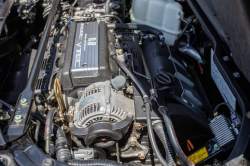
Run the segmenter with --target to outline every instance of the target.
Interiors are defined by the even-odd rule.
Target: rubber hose
[[[175,156],[175,153],[169,138],[165,128],[162,124],[161,122],[154,124],[153,127],[154,130],[157,135],[162,143],[164,147],[166,155],[166,161],[168,165],[172,166],[176,166],[176,164],[174,160]]]
[[[106,158],[106,152],[103,150],[98,148],[94,148],[94,158],[96,159],[100,159],[105,160]]]
[[[68,142],[64,132],[61,128],[58,128],[56,138],[57,136],[56,142],[55,149],[57,161],[64,163],[67,163],[71,158],[71,154],[70,154]]]
[[[41,124],[39,120],[36,120],[37,126],[36,124],[35,137],[36,145],[38,142],[38,138],[40,126]]]
[[[111,1],[112,0],[107,0],[105,6],[105,14],[110,14],[109,9],[109,5]]]
[[[170,139],[172,145],[174,149],[177,154],[177,155],[184,164],[188,166],[194,166],[194,163],[190,161],[184,153],[180,146],[174,130],[172,122],[169,113],[168,115],[168,111],[166,107],[162,106],[159,107],[159,112],[162,114],[166,127],[168,135]]]
[[[147,95],[141,85],[141,84],[137,78],[127,69],[125,65],[118,60],[116,56],[112,56],[112,57],[116,62],[122,69],[133,81],[139,89],[141,91],[143,98],[144,101],[147,118],[147,126],[149,138],[151,145],[156,156],[162,165],[167,166],[167,164],[165,160],[162,156],[157,146],[154,135],[153,130],[151,116],[151,108],[149,103],[149,99]]]
[[[108,141],[106,142],[99,142],[94,144],[95,147],[102,148],[108,148],[114,145],[115,145],[115,141]]]
[[[107,15],[98,16],[94,17],[97,18],[110,17],[116,18],[120,23],[124,23],[123,22],[118,16],[114,15],[106,14]]]
[[[50,141],[51,136],[52,132],[53,119],[55,114],[58,110],[58,109],[54,107],[50,110],[49,111],[46,117],[46,121],[45,128],[44,137],[46,145],[45,146],[45,150],[48,154],[49,153]],[[59,128],[58,129],[59,131]]]
[[[38,111],[36,111],[33,116],[34,119],[35,117],[35,119],[40,121],[41,125],[40,123],[41,127],[45,128],[46,120]],[[55,135],[57,134],[57,131],[59,127],[53,124],[52,128],[54,136]]]
[[[115,161],[107,160],[100,160],[94,159],[96,160],[71,160],[67,163],[70,165],[75,166],[94,166],[92,165],[97,166],[108,166],[106,165],[113,166],[124,166],[124,165]]]
[[[43,100],[41,100],[39,99],[39,95],[37,95],[35,99],[36,99],[36,102],[40,104],[50,100],[54,95],[55,93],[54,92],[54,88],[53,90],[52,88],[51,93],[48,97]]]
[[[140,30],[146,33],[148,33],[156,35],[158,37],[159,35],[163,35],[164,34],[160,31],[152,27],[144,25],[136,24],[128,24],[122,23],[124,24],[120,23],[115,23],[117,24],[107,24],[108,28],[111,29],[120,29],[127,30],[125,29],[132,30]]]

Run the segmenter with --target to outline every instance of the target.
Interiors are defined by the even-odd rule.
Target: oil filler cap
[[[117,76],[113,79],[111,79],[111,83],[113,87],[117,90],[119,90],[124,87],[125,87],[126,83],[126,78],[124,76],[118,75],[120,76]]]

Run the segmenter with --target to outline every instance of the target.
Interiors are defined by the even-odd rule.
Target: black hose
[[[111,1],[112,0],[107,0],[105,6],[105,14],[110,14],[109,11],[109,5]]]
[[[39,125],[44,128],[45,128],[46,120],[38,111],[36,111],[33,116],[34,119],[35,117],[35,119],[40,121],[41,124]],[[57,133],[57,131],[59,127],[53,124],[52,128],[53,130],[53,134],[56,135]]]
[[[61,128],[58,128],[56,138],[57,138],[56,141],[55,149],[57,161],[64,163],[66,163],[71,159],[71,155],[69,149],[70,149],[68,143],[67,139],[64,132]]]
[[[156,156],[162,165],[167,166],[167,164],[165,160],[162,156],[157,146],[154,135],[153,130],[151,116],[151,108],[149,102],[149,98],[142,87],[141,84],[137,78],[127,69],[125,65],[118,60],[116,56],[111,57],[116,61],[116,62],[122,69],[125,73],[129,75],[129,76],[137,86],[141,92],[142,94],[145,106],[146,113],[147,117],[147,125],[148,133],[151,145]]]
[[[36,145],[38,142],[38,138],[40,126],[41,124],[39,120],[36,120],[37,126],[36,124],[35,137]]]
[[[71,157],[70,155],[68,142],[64,132],[60,127],[57,128],[56,137],[56,142],[55,149],[57,160],[60,162],[67,163],[68,161]],[[53,107],[48,113],[46,119],[44,136],[45,142],[45,150],[48,154],[49,153],[50,147],[50,138],[52,134],[53,124],[53,118],[56,112],[58,111],[57,108]]]
[[[99,148],[94,148],[94,158],[96,159],[100,159],[105,160],[106,158],[106,152],[103,150]]]
[[[124,166],[124,165],[115,161],[107,160],[100,160],[94,159],[96,160],[71,160],[67,163],[70,165],[75,166],[108,166],[106,165],[111,166]]]
[[[165,124],[167,129],[167,132],[171,142],[174,149],[177,154],[177,155],[184,164],[188,166],[194,166],[194,163],[190,161],[184,153],[183,150],[182,150],[175,133],[171,119],[168,113],[168,111],[166,107],[162,106],[160,106],[159,109],[159,111],[162,115],[164,119]]]
[[[175,166],[176,164],[174,160],[175,158],[175,152],[173,148],[167,133],[165,128],[162,124],[162,122],[160,122],[153,125],[153,127],[155,132],[159,138],[163,145],[165,150],[166,156],[166,161],[169,166]]]
[[[52,88],[51,93],[48,97],[43,100],[41,100],[39,99],[39,95],[35,96],[37,97],[35,98],[37,103],[42,104],[40,103],[45,103],[45,102],[50,100],[54,95],[54,88],[53,90]]]
[[[162,35],[164,34],[160,31],[152,27],[144,25],[136,24],[127,24],[117,23],[115,24],[107,24],[108,28],[111,29],[115,29],[130,30],[140,30],[146,33],[148,33],[156,35],[158,38],[161,34]]]
[[[114,141],[109,141],[105,142],[99,142],[94,144],[95,147],[102,148],[108,148],[114,145],[115,145],[116,142]]]
[[[50,110],[49,111],[46,117],[46,121],[45,128],[44,137],[46,145],[45,146],[45,150],[48,154],[49,153],[50,139],[51,139],[52,131],[53,119],[56,112],[58,111],[57,108],[54,107]]]

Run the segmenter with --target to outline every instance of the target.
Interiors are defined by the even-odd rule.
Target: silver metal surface
[[[98,27],[98,22],[89,22],[87,23],[79,23],[78,22],[75,36],[74,49],[73,55],[72,62],[71,72],[74,78],[82,78],[88,76],[94,76],[98,74],[99,67],[98,65],[99,61],[98,52],[99,51],[98,46],[99,44],[98,39],[99,41],[98,34],[99,34]]]
[[[87,127],[92,124],[103,121],[108,121],[112,123],[119,122],[127,117],[127,115],[132,115],[133,117],[135,113],[134,108],[134,101],[124,96],[122,91],[118,91],[112,88],[111,89],[111,84],[109,80],[104,82],[95,83],[89,86],[83,91],[79,97],[81,99],[75,105],[74,116],[74,120],[75,126],[79,128],[83,128]]]
[[[236,139],[236,134],[234,132],[233,127],[230,122],[228,118],[223,115],[219,115],[218,117],[211,121],[211,123],[209,125],[211,130],[215,136],[215,139],[218,144],[220,148],[222,148],[228,144]]]

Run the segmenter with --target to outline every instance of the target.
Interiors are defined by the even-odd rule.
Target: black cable
[[[234,110],[233,109],[229,103],[225,102],[219,104],[215,107],[214,112],[215,113],[216,113],[219,107],[223,105],[227,106],[230,110]]]

